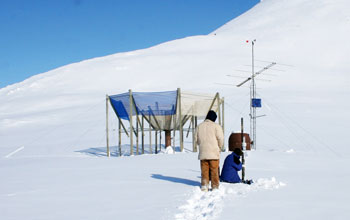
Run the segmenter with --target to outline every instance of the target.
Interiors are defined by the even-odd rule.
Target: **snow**
[[[264,0],[246,13],[205,36],[194,36],[165,43],[146,49],[110,55],[64,66],[54,70],[34,76],[22,82],[0,89],[0,207],[1,219],[227,219],[237,218],[254,219],[350,219],[350,194],[348,188],[350,181],[350,151],[346,140],[348,135],[350,82],[348,55],[350,44],[346,43],[350,34],[349,3],[345,0],[320,0],[316,1],[296,0]],[[110,137],[112,157],[106,158],[105,115],[105,96],[126,92],[130,89],[134,91],[165,91],[180,88],[184,91],[211,93],[219,92],[225,99],[225,132],[226,144],[230,132],[240,130],[240,118],[244,117],[246,131],[249,125],[249,89],[220,85],[225,83],[236,85],[244,79],[231,77],[226,75],[239,75],[247,78],[250,74],[234,70],[251,71],[251,46],[246,40],[258,39],[255,45],[256,70],[269,64],[261,61],[276,61],[277,65],[259,76],[272,82],[257,81],[258,95],[262,100],[263,107],[257,111],[259,115],[267,115],[258,119],[257,150],[246,153],[246,177],[255,180],[254,185],[232,184],[222,183],[219,190],[206,193],[199,191],[200,171],[197,153],[192,153],[191,135],[185,139],[185,152],[180,153],[178,135],[173,149],[162,147],[160,154],[150,154],[148,135],[146,135],[145,155],[130,156],[128,138],[123,136],[122,157],[117,155],[117,119],[110,114]],[[222,152],[221,157],[221,167],[225,156],[230,152]]]
[[[174,147],[168,146],[167,146],[165,150],[165,153],[168,154],[174,154],[175,152],[173,148]]]
[[[273,190],[287,185],[281,182],[277,182],[275,176],[269,179],[262,178],[258,179],[255,184],[251,185],[240,184],[230,185],[223,183],[221,187],[217,190],[209,192],[202,192],[198,187],[193,189],[192,193],[186,204],[179,207],[180,213],[175,215],[175,219],[212,219],[216,217],[219,217],[221,212],[224,207],[224,203],[225,199],[229,201],[231,197],[240,197],[245,196],[249,193],[261,190]]]

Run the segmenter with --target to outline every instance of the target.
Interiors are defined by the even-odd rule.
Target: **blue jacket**
[[[239,171],[242,169],[242,164],[241,162],[238,164],[234,162],[234,158],[235,156],[237,161],[239,160],[239,156],[232,152],[231,154],[226,157],[222,170],[221,175],[220,177],[221,181],[232,183],[237,183],[241,182],[241,178],[239,177],[238,172]]]

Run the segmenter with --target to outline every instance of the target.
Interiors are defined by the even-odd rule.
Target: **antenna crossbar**
[[[255,78],[255,77],[268,69],[273,66],[276,65],[276,62],[272,62],[272,63],[266,66],[262,69],[259,71],[255,73],[254,73],[252,77],[249,77],[245,80],[236,86],[238,87],[242,86],[244,84],[249,81],[253,78]]]

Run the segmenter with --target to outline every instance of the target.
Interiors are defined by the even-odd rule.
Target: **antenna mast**
[[[254,47],[256,40],[255,38],[252,42],[252,75],[241,83],[237,85],[237,88],[241,86],[250,80],[251,80],[250,89],[250,115],[249,113],[250,119],[250,133],[252,137],[252,149],[256,149],[256,118],[262,116],[256,116],[256,109],[257,107],[261,107],[261,99],[257,99],[256,96],[256,88],[255,77],[268,69],[276,64],[277,63],[273,62],[266,66],[264,68],[257,72],[255,72],[254,65]],[[248,40],[247,43],[249,42]]]
[[[253,99],[257,98],[256,97],[256,87],[254,73],[255,75],[254,64],[254,45],[256,41],[255,38],[252,42],[252,72],[250,90],[250,135],[251,133],[253,137],[252,148],[256,150],[256,109],[257,108],[253,107]]]

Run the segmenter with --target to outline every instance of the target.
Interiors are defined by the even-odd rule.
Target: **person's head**
[[[243,154],[242,150],[239,148],[235,148],[233,152],[237,155],[240,156],[244,155]]]
[[[207,119],[211,120],[211,121],[215,122],[216,118],[217,118],[217,114],[212,110],[210,110],[207,115],[206,118]]]

